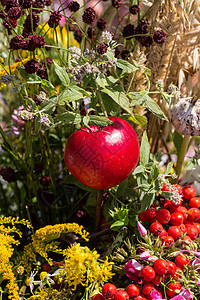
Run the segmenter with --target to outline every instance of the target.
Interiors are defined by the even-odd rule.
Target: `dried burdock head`
[[[199,136],[200,134],[200,99],[195,100],[191,98],[183,98],[178,101],[178,102],[171,110],[171,121],[175,128],[177,132],[178,132],[183,135],[195,136]]]
[[[123,29],[122,32],[124,38],[131,39],[132,37],[135,33],[135,26],[131,24],[126,25]]]
[[[91,7],[90,7],[86,9],[83,14],[82,17],[83,22],[87,24],[91,24],[95,21],[96,17],[96,13],[94,9]]]

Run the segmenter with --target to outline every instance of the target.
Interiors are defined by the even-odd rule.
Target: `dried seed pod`
[[[195,100],[191,98],[183,98],[178,101],[178,103],[172,108],[171,113],[171,121],[175,128],[180,134],[194,136],[199,136],[200,134],[200,99],[196,100]]]

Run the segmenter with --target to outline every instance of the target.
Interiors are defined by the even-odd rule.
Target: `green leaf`
[[[128,73],[131,73],[137,71],[135,70],[139,70],[137,69],[139,68],[125,60],[119,59],[117,59],[117,61],[116,66],[121,69]]]
[[[105,126],[110,125],[114,122],[110,120],[107,117],[95,115],[90,115],[90,123],[91,123],[98,126]]]
[[[174,131],[172,136],[173,142],[176,148],[178,156],[179,156],[180,151],[183,139],[183,136],[179,133],[176,131]]]
[[[111,97],[120,107],[126,111],[132,116],[133,120],[136,124],[140,125],[140,124],[136,119],[133,114],[132,109],[131,109],[129,104],[129,100],[126,96],[124,92],[122,92],[114,90],[110,91],[112,90],[105,88],[102,91],[102,93],[104,93]]]
[[[98,86],[99,84],[99,86],[104,88],[104,87],[108,85],[107,82],[106,77],[105,79],[105,75],[101,74],[96,78],[96,82]]]
[[[83,117],[83,122],[86,127],[89,127],[90,116],[87,115]]]
[[[137,189],[141,189],[140,190],[145,192],[149,192],[149,191],[151,187],[151,185],[147,183],[143,183],[139,185],[138,184]]]
[[[111,223],[110,229],[114,231],[116,231],[120,229],[120,228],[124,226],[124,221],[120,220],[115,221],[112,225]]]
[[[149,208],[153,203],[155,199],[155,194],[153,193],[147,193],[149,194],[145,194],[141,202],[141,208],[140,212],[142,212]]]
[[[142,142],[141,140],[140,155],[140,164],[144,166],[149,162],[150,150],[150,146],[148,140],[148,139],[146,131],[143,133]]]
[[[58,96],[59,102],[57,103],[62,104],[62,102],[69,102],[76,101],[80,100],[85,97],[82,92],[80,92],[78,87],[74,86],[76,87],[71,87],[66,89]]]
[[[69,77],[66,71],[63,67],[60,67],[54,60],[53,62],[55,66],[55,71],[56,73],[63,85],[67,87],[68,85],[69,87],[70,81]]]
[[[167,167],[164,173],[166,175],[168,175],[171,171],[173,167],[173,162],[171,161],[167,166]]]
[[[146,94],[145,104],[146,108],[151,112],[158,117],[167,121],[168,121],[168,120],[164,113],[161,109],[159,105],[150,97],[147,95]]]
[[[116,193],[116,197],[119,198],[123,196],[124,195],[125,195],[128,184],[128,180],[127,179],[125,180],[120,184],[119,185]]]
[[[158,166],[156,165],[158,164],[153,164],[153,165],[150,172],[150,176],[151,180],[155,181],[160,173],[159,170]]]
[[[48,103],[43,107],[43,112],[44,112],[50,115],[54,112],[56,108],[56,104],[54,103],[50,103],[52,102]]]
[[[39,115],[35,117],[34,122],[34,127],[35,133],[38,133],[40,131],[41,127],[40,116]]]
[[[135,175],[141,173],[143,173],[145,171],[145,167],[141,165],[139,165],[139,167],[138,165],[132,174]]]
[[[56,115],[56,119],[62,121],[63,121],[68,124],[77,124],[81,123],[82,119],[81,115],[77,113],[69,112],[64,112],[66,113],[58,114]]]
[[[134,114],[135,119],[138,121],[142,129],[146,129],[147,127],[147,118],[143,116],[136,114]]]
[[[48,92],[51,92],[55,90],[55,88],[52,83],[45,79],[42,79],[41,84],[41,88]]]

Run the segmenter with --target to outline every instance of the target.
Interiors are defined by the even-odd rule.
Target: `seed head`
[[[80,6],[80,4],[79,3],[75,1],[71,1],[67,6],[68,9],[72,12],[77,12],[79,10]]]
[[[24,45],[25,45],[25,41],[23,37],[21,36],[14,36],[16,37],[11,38],[10,45],[10,49],[15,50],[23,49]]]
[[[140,9],[138,5],[134,5],[130,6],[129,10],[131,14],[135,15],[139,13]]]
[[[19,4],[21,8],[26,9],[30,8],[33,4],[33,0],[19,0]]]
[[[96,14],[95,10],[91,7],[90,7],[88,8],[87,8],[82,16],[82,19],[84,23],[88,24],[92,24],[96,18]]]
[[[39,68],[39,64],[37,60],[36,59],[32,59],[30,60],[24,64],[25,71],[30,74],[35,73],[38,69]]]
[[[113,7],[118,8],[120,8],[122,6],[123,2],[123,0],[112,0],[112,3]]]
[[[128,39],[131,39],[135,32],[135,26],[131,24],[129,24],[124,27],[122,32],[123,36],[124,37]]]
[[[100,54],[105,54],[107,51],[107,46],[104,42],[100,44],[97,46],[97,52]]]
[[[60,21],[62,17],[59,11],[53,11],[52,13],[51,11],[50,17],[48,23],[49,27],[54,28],[58,26]]]
[[[15,170],[10,167],[4,167],[6,168],[1,168],[0,170],[0,174],[3,178],[6,181],[10,183],[12,182],[16,182],[17,178],[17,174]]]
[[[24,45],[24,50],[33,51],[38,48],[42,48],[46,45],[44,37],[40,35],[32,35],[30,36],[29,36]]]
[[[97,28],[101,30],[102,30],[106,29],[107,25],[107,23],[105,19],[104,18],[100,18],[97,22]]]
[[[22,10],[18,7],[13,7],[9,9],[7,13],[8,18],[15,20],[19,19],[23,13]]]
[[[39,15],[34,12],[33,11],[32,16],[30,15],[28,15],[24,23],[24,28],[25,32],[30,33],[36,31],[36,30],[38,27],[40,19]],[[23,35],[24,37],[24,34]]]
[[[154,32],[153,39],[156,43],[161,44],[165,42],[166,40],[166,33],[165,35],[164,31],[160,30],[158,30]]]

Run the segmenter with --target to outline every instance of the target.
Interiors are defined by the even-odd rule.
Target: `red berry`
[[[194,228],[195,226],[198,231],[198,237],[200,234],[200,223],[196,223],[195,221],[194,226]]]
[[[180,283],[176,282],[174,283],[172,282],[167,286],[166,291],[167,295],[171,297],[173,297],[178,294],[179,294],[180,291],[182,287]]]
[[[200,206],[200,198],[199,197],[196,197],[192,198],[189,202],[189,206],[193,208],[199,208]]]
[[[147,300],[147,298],[143,297],[145,296],[141,294],[139,295],[138,296],[133,299],[135,300]]]
[[[146,211],[143,212],[138,214],[138,217],[141,222],[146,222],[148,220],[146,216]]]
[[[163,275],[167,273],[167,266],[168,266],[167,262],[163,259],[157,259],[154,263],[154,265],[153,266],[156,273],[156,274],[161,275]]]
[[[167,261],[168,264],[167,269],[167,274],[171,275],[172,277],[174,275],[176,271],[176,267],[175,263],[171,261]]]
[[[115,285],[110,283],[106,283],[103,287],[102,292],[103,296],[107,298],[112,298],[115,294],[117,290],[117,289]]]
[[[198,229],[194,226],[188,226],[187,229],[187,235],[193,240],[195,240],[198,236]]]
[[[149,266],[144,266],[146,267],[143,267],[140,273],[140,276],[144,278],[145,281],[150,281],[154,279],[155,277],[155,272],[153,268]]]
[[[198,221],[200,218],[200,210],[196,208],[190,208],[188,211],[188,220],[192,222]]]
[[[187,209],[187,208],[183,206],[180,206],[176,208],[175,211],[176,212],[180,212],[183,216],[185,221],[186,218],[187,219],[188,214]]]
[[[174,241],[173,237],[169,236],[166,236],[162,238],[162,244],[165,244],[165,248],[169,249],[170,248],[174,245]]]
[[[188,184],[182,188],[182,194],[185,200],[190,200],[196,196],[196,192],[193,186],[192,185],[188,185]]]
[[[175,212],[171,214],[171,218],[170,220],[171,224],[177,226],[182,224],[184,220],[184,215],[183,217],[182,213],[178,212]]]
[[[154,291],[154,284],[153,284],[149,282],[148,282],[144,284],[141,290],[141,291],[143,294],[149,296],[152,291],[153,289]]]
[[[146,218],[148,221],[155,220],[156,220],[156,212],[155,208],[150,208],[146,210],[145,213]]]
[[[140,292],[140,290],[138,286],[134,284],[130,284],[126,289],[126,291],[128,294],[130,298],[138,296]]]
[[[158,222],[153,222],[150,227],[149,230],[150,228],[150,232],[152,232],[154,236],[158,236],[161,232],[163,230],[163,226]]]
[[[168,187],[166,183],[164,183],[162,189],[160,190],[165,191],[170,191],[169,185]]]
[[[175,262],[176,266],[181,268],[182,269],[186,266],[188,266],[189,262],[190,262],[184,254],[178,254],[175,259]]]
[[[151,282],[156,285],[160,284],[160,283],[163,279],[163,277],[157,274],[156,273],[155,277]]]
[[[175,240],[176,240],[182,236],[182,232],[178,226],[171,226],[168,230],[168,235],[170,236]]]
[[[184,235],[187,231],[185,224],[182,224],[178,226],[180,230],[181,230]]]
[[[184,222],[184,224],[186,227],[191,226],[195,225],[194,224],[194,222],[192,222],[186,219]]]
[[[92,298],[92,300],[105,300],[105,297],[101,294],[95,294]]]
[[[115,293],[114,298],[114,300],[129,300],[129,296],[127,292],[123,290],[119,290]]]
[[[166,230],[164,228],[159,235],[160,238],[163,237],[167,236],[168,234]]]
[[[158,221],[162,224],[165,224],[169,222],[170,220],[170,212],[166,209],[159,209],[156,213],[156,217]]]
[[[178,191],[178,192],[181,196],[182,192],[182,187],[178,184],[174,184],[174,187],[176,187]]]

